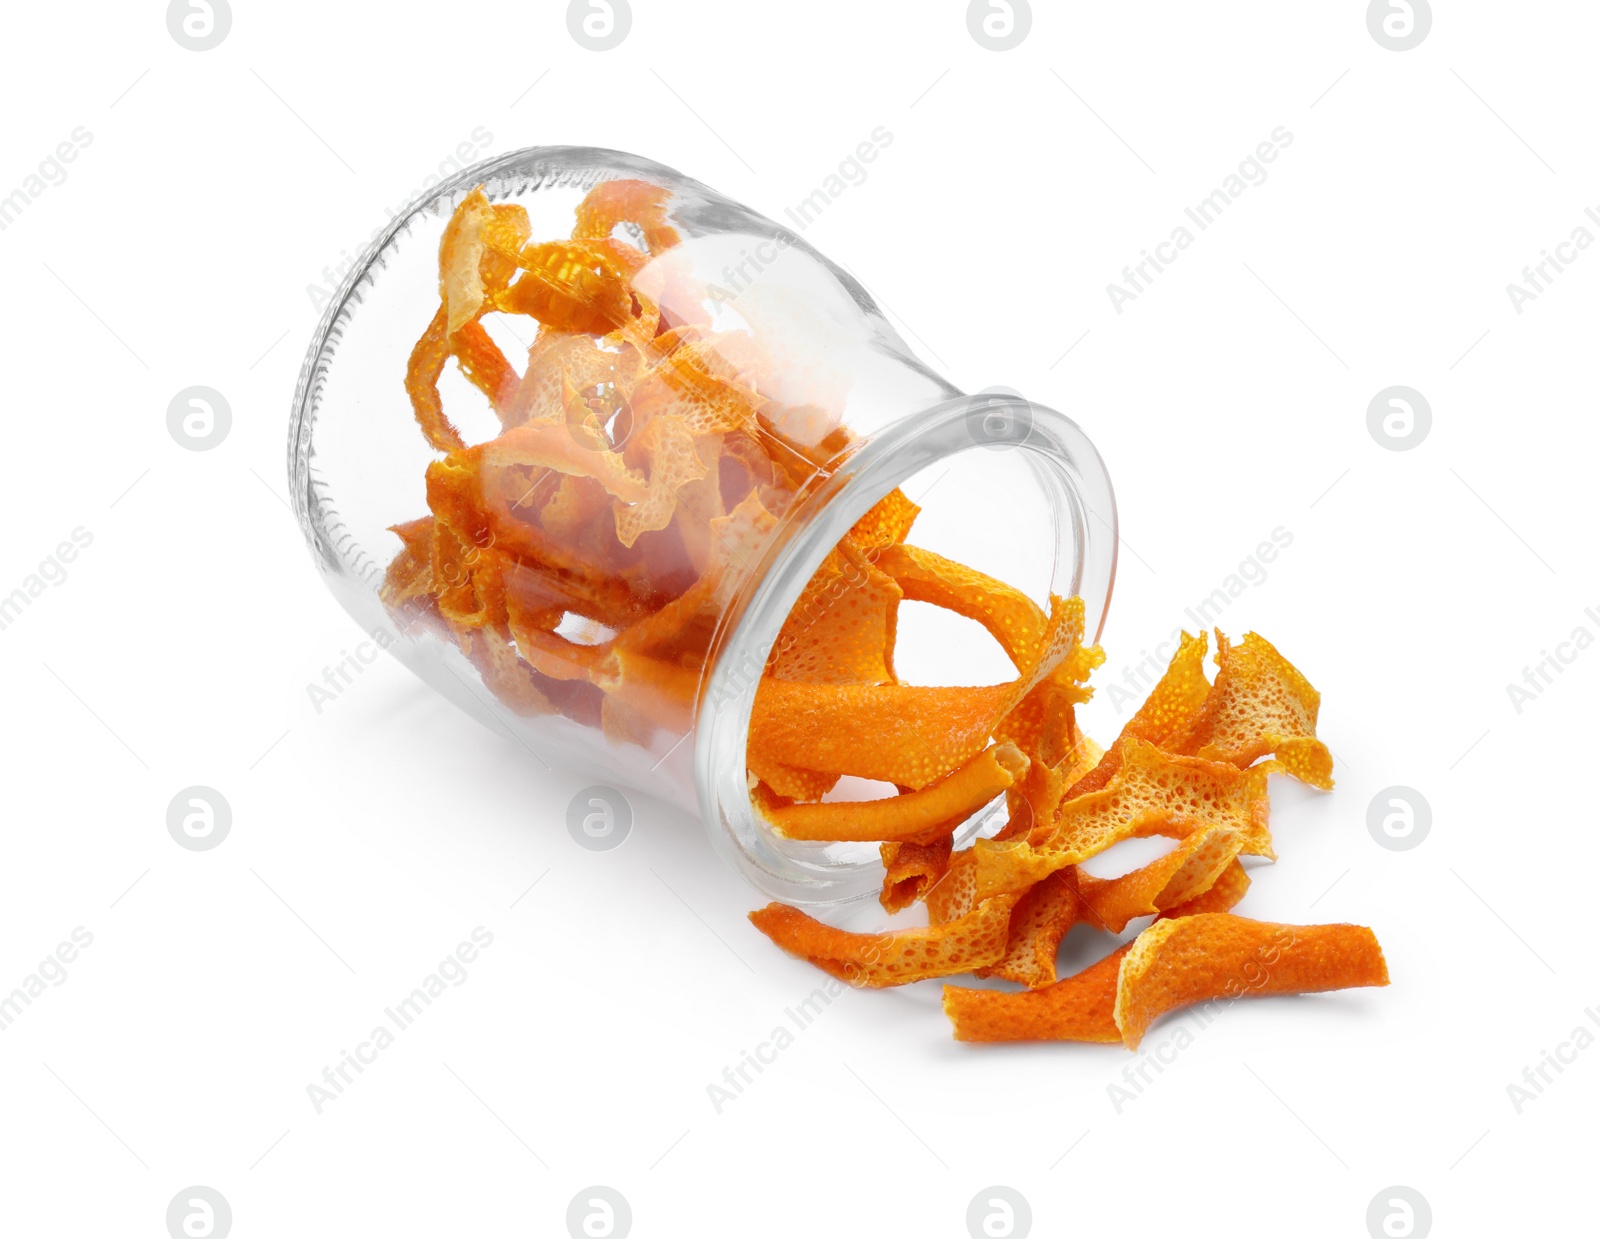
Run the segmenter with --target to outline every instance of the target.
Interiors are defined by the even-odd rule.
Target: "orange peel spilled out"
[[[1077,886],[1093,920],[1110,932],[1120,934],[1130,920],[1156,914],[1194,900],[1210,890],[1234,861],[1244,841],[1239,832],[1227,826],[1211,825],[1194,832],[1163,857],[1129,873],[1108,880],[1080,872]]]
[[[1121,963],[1113,1018],[1126,1046],[1136,1048],[1153,1021],[1171,1010],[1215,998],[1310,992],[1389,984],[1384,954],[1370,928],[1345,924],[1299,926],[1256,921],[1224,912],[1157,921],[1140,934]]]
[[[898,912],[924,898],[930,887],[942,879],[947,870],[952,853],[953,836],[946,834],[928,843],[893,842],[881,844],[880,853],[885,872],[880,895],[880,903],[888,914]]]
[[[1126,745],[1120,770],[1104,789],[1062,802],[1053,824],[1037,827],[1030,838],[1038,850],[1062,857],[1062,863],[1076,863],[1097,854],[1123,838],[1159,835],[1182,838],[1203,825],[1225,825],[1240,831],[1244,854],[1274,858],[1268,819],[1267,772],[1258,768],[1242,770],[1228,763],[1165,753],[1145,741],[1133,740]]]
[[[997,977],[1017,982],[1032,988],[1039,988],[1056,982],[1055,958],[1062,938],[1084,914],[1085,906],[1079,894],[1077,872],[1070,868],[1049,875],[1028,889],[1013,911],[1005,955],[994,964],[974,971],[978,977]]]
[[[946,924],[877,933],[854,933],[829,926],[794,908],[775,903],[749,914],[751,922],[781,948],[810,962],[839,979],[858,987],[880,988],[967,971],[999,960],[1006,950],[1010,914],[1019,897],[1008,895],[985,901],[965,916]]]
[[[1245,766],[1271,753],[1286,773],[1323,790],[1332,789],[1332,757],[1326,745],[1315,736],[1321,697],[1305,677],[1266,640],[1250,632],[1235,646],[1217,632],[1217,678],[1183,746],[1203,758]]]
[[[946,985],[943,992],[943,1009],[952,1022],[955,1040],[989,1042],[1043,1040],[1114,1043],[1122,1040],[1114,1015],[1120,966],[1131,947],[1130,943],[1076,974],[1046,986],[1021,993]]]
[[[1199,914],[1230,911],[1243,899],[1251,884],[1247,871],[1235,857],[1218,875],[1211,886],[1186,901],[1162,910],[1160,916],[1170,918]]]
[[[1106,750],[1077,721],[1104,653],[1086,640],[1082,599],[1037,599],[983,571],[907,542],[921,509],[898,488],[875,502],[829,552],[800,594],[754,682],[745,760],[752,812],[774,838],[828,856],[836,844],[878,842],[885,910],[926,906],[925,927],[852,934],[778,904],[750,918],[778,946],[853,984],[879,988],[965,972],[1029,988],[1025,993],[946,986],[944,1002],[959,1040],[1058,1039],[1136,1044],[1155,1018],[1186,1003],[1231,996],[1246,965],[1245,992],[1305,991],[1387,980],[1372,933],[1354,926],[1270,926],[1231,914],[1251,887],[1241,856],[1273,857],[1266,779],[1276,771],[1330,789],[1333,757],[1316,733],[1320,695],[1264,638],[1216,636],[1216,679],[1205,678],[1208,635],[1183,635],[1162,677]],[[778,339],[718,314],[686,240],[701,227],[667,187],[634,178],[584,185],[569,237],[536,236],[523,206],[490,201],[500,183],[466,191],[442,230],[436,306],[398,376],[432,458],[418,480],[426,514],[390,526],[398,545],[376,592],[411,637],[448,642],[509,713],[559,716],[657,756],[690,736],[726,636],[785,528],[830,496],[859,440],[846,423],[848,385],[790,382],[809,360]],[[1008,682],[974,687],[901,683],[895,659],[904,601],[938,607],[982,626],[1016,670]],[[1120,933],[1143,917],[1156,918],[1137,938],[1076,975],[1057,981],[1057,949],[1068,930]],[[1172,838],[1168,854],[1116,879],[1096,879],[1079,863],[1131,837]],[[999,832],[955,852],[956,831],[1003,795],[1008,815]],[[892,783],[898,794],[863,802],[822,801],[845,775]],[[485,401],[500,425],[491,437],[468,444],[458,427],[480,425]],[[530,341],[525,364],[501,351],[502,329]],[[452,360],[468,383],[445,385],[440,380]]]
[[[1182,631],[1179,647],[1172,657],[1167,668],[1144,702],[1126,724],[1102,760],[1071,787],[1068,795],[1074,797],[1105,787],[1120,767],[1125,744],[1131,740],[1142,740],[1168,752],[1186,752],[1181,746],[1190,733],[1212,688],[1203,671],[1207,640],[1203,632],[1198,638]]]
[[[1388,984],[1387,966],[1373,933],[1365,927],[1342,924],[1299,926],[1253,921],[1224,912],[1157,921],[1131,942],[1080,973],[1040,989],[1015,994],[946,985],[943,1004],[959,1041],[1055,1040],[1121,1042],[1129,1049],[1136,1049],[1149,1027],[1163,1014],[1196,1003],[1255,995],[1316,992]]]
[[[977,867],[973,849],[969,847],[952,856],[942,876],[930,886],[924,896],[930,923],[935,924],[948,923],[968,913],[976,905]]]

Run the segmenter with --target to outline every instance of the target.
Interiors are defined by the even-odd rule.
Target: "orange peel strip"
[[[444,412],[437,385],[451,351],[447,327],[446,310],[442,304],[415,345],[408,359],[404,385],[416,419],[430,445],[437,450],[447,452],[463,449],[465,442]]]
[[[1034,990],[1056,982],[1055,959],[1062,938],[1083,915],[1085,909],[1078,890],[1078,874],[1073,867],[1052,874],[1029,889],[1013,910],[1006,954],[995,964],[975,970],[978,977],[998,977],[1023,984]]]
[[[1212,687],[1203,670],[1208,638],[1202,633],[1198,638],[1182,631],[1179,646],[1162,676],[1145,701],[1129,720],[1100,763],[1069,789],[1068,797],[1075,797],[1104,787],[1120,768],[1124,746],[1129,739],[1139,739],[1171,752],[1182,752],[1181,744],[1193,727]]]
[[[514,258],[524,273],[493,299],[493,307],[507,312],[528,315],[554,330],[603,336],[623,328],[644,334],[634,308],[640,303],[631,286],[631,273],[619,250],[600,241],[561,241],[526,244]]]
[[[402,540],[403,548],[388,565],[379,597],[386,607],[393,610],[416,598],[431,596],[435,591],[432,564],[435,519],[430,516],[388,527]]]
[[[903,544],[884,545],[877,557],[877,566],[895,580],[908,600],[937,605],[984,625],[1020,671],[1034,663],[1047,629],[1046,612],[1027,595],[995,579],[929,551]]]
[[[758,393],[741,383],[728,369],[712,341],[696,342],[679,346],[662,358],[638,382],[631,395],[635,415],[641,420],[664,414],[678,415],[694,433],[718,433],[758,427],[758,410],[766,403]]]
[[[626,503],[639,503],[648,497],[651,489],[645,479],[627,467],[619,453],[608,450],[597,450],[580,443],[565,422],[537,421],[517,426],[486,442],[462,452],[463,464],[475,464],[487,469],[527,466],[563,474],[592,477],[603,485],[608,493]]]
[[[1315,735],[1321,695],[1275,647],[1255,633],[1247,633],[1238,645],[1233,645],[1218,631],[1217,678],[1181,751],[1243,766],[1272,753],[1286,773],[1325,791],[1333,787],[1331,752]]]
[[[679,596],[617,634],[613,645],[670,659],[708,648],[716,625],[739,580],[739,571],[749,564],[759,561],[764,546],[776,524],[776,519],[762,504],[759,496],[751,492],[728,515],[709,520],[710,561],[700,578]]]
[[[976,904],[977,867],[973,849],[969,847],[953,855],[943,876],[929,888],[923,899],[932,924],[947,923],[967,914]]]
[[[1299,926],[1256,921],[1226,913],[1210,913],[1154,922],[1135,939],[1120,965],[1113,1019],[1128,1049],[1136,1048],[1150,1025],[1168,1011],[1211,999],[1271,994],[1304,993],[1389,984],[1383,952],[1370,928],[1347,924]]]
[[[598,662],[591,677],[594,683],[643,718],[661,728],[680,734],[687,732],[691,724],[701,678],[700,673],[625,650],[612,649]]]
[[[897,487],[875,504],[853,526],[848,536],[851,542],[870,556],[896,544],[903,543],[921,509]]]
[[[995,962],[1005,953],[1011,911],[1020,896],[1008,895],[985,901],[965,916],[946,924],[869,934],[854,933],[829,926],[792,907],[775,903],[749,914],[751,922],[777,945],[851,985],[868,988],[896,986],[919,980],[963,972]]]
[[[856,775],[914,789],[925,787],[982,751],[1000,719],[1042,678],[1079,646],[1083,630],[1083,601],[1052,599],[1052,619],[1036,666],[1015,682],[979,687],[936,687],[901,685],[813,685],[764,679],[757,690],[749,746],[767,763]]]
[[[707,468],[697,452],[694,438],[681,419],[673,416],[661,416],[652,420],[639,437],[649,460],[649,476],[645,494],[635,501],[619,497],[615,518],[617,539],[624,547],[631,548],[642,533],[663,529],[670,523],[678,504],[680,488],[706,475]],[[621,457],[609,452],[602,454],[614,457],[620,465]],[[702,517],[702,523],[709,523],[708,518]]]
[[[1122,1040],[1114,1016],[1120,967],[1132,944],[1126,945],[1081,972],[1047,986],[1022,993],[945,985],[943,992],[943,1009],[952,1022],[955,1040],[974,1042],[997,1042],[1043,1040],[1112,1043]]]
[[[503,421],[514,402],[521,383],[521,378],[480,323],[472,319],[451,336],[451,349],[463,373],[489,400],[496,413]]]
[[[1159,914],[1165,919],[1207,913],[1228,912],[1240,902],[1249,889],[1250,879],[1247,872],[1235,857],[1210,887],[1187,901],[1166,909]]]
[[[952,853],[952,836],[946,835],[927,843],[893,842],[881,844],[880,853],[885,872],[879,902],[886,912],[895,913],[922,899],[930,888],[945,875]]]
[[[749,770],[759,781],[769,786],[771,790],[791,800],[808,801],[819,800],[836,785],[840,775],[765,762],[756,753],[747,757]]]
[[[1243,854],[1274,856],[1267,824],[1267,768],[1262,766],[1242,771],[1228,764],[1167,754],[1135,740],[1117,777],[1104,789],[1063,803],[1054,826],[1037,829],[1029,839],[981,840],[974,846],[978,899],[1023,889],[1052,872],[1080,862],[1125,839],[1158,835],[1182,839],[1211,825],[1231,828],[1241,837]]]
[[[481,270],[485,249],[484,232],[495,215],[481,186],[473,189],[462,200],[447,223],[441,238],[439,256],[439,288],[447,319],[447,334],[452,336],[481,313],[485,302],[485,290]]]
[[[518,657],[515,645],[498,630],[492,627],[481,627],[465,635],[466,654],[477,668],[485,686],[502,702],[520,716],[536,716],[557,713],[557,708],[540,686],[536,673]]]
[[[892,659],[901,589],[846,539],[824,560],[789,613],[768,661],[768,673],[779,680],[834,684],[895,682]]]
[[[671,198],[670,192],[663,187],[639,179],[619,179],[599,183],[591,189],[576,210],[577,221],[573,234],[574,238],[608,238],[620,222],[638,227],[652,255],[679,244],[679,234],[667,222],[666,204]]]
[[[1078,889],[1095,922],[1112,933],[1121,933],[1131,919],[1150,916],[1197,898],[1212,887],[1233,863],[1244,841],[1238,830],[1223,826],[1211,826],[1198,830],[1157,861],[1110,880],[1079,872]]]
[[[1005,826],[993,837],[998,841],[1029,836],[1038,824],[1053,821],[1068,788],[1097,764],[1104,755],[1098,745],[1086,736],[1080,736],[1076,745],[1054,765],[1047,765],[1045,759],[1014,738],[1007,736],[1007,729],[1003,728],[998,735],[1011,739],[1031,755],[1032,761],[1024,776],[1008,794],[1010,816]]]
[[[928,843],[939,832],[948,831],[1010,787],[1027,768],[1028,760],[1014,745],[999,745],[990,747],[945,777],[919,790],[875,800],[796,805],[767,809],[766,820],[790,839],[817,841],[866,841]]]
[[[1128,742],[1118,774],[1104,789],[1063,802],[1053,825],[1036,830],[1030,839],[1038,848],[1066,855],[1068,864],[1084,860],[1123,838],[1163,834],[1181,838],[1203,825],[1225,825],[1238,829],[1244,840],[1243,853],[1274,858],[1268,822],[1267,771],[1260,767],[1243,771],[1227,763],[1165,753],[1142,740]]]
[[[604,384],[630,387],[641,362],[636,348],[625,345],[617,349],[608,348],[586,335],[570,335],[541,328],[530,346],[523,377],[515,398],[505,415],[504,425],[508,428],[530,420],[559,419],[566,413],[565,388],[568,384],[581,393]]]

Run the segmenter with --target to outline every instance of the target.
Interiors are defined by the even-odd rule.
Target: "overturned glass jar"
[[[663,166],[622,152],[545,146],[486,161],[429,190],[374,241],[328,306],[300,374],[289,437],[289,479],[296,513],[330,588],[365,630],[391,633],[388,649],[429,684],[497,730],[516,735],[550,764],[656,794],[701,816],[718,851],[766,895],[793,903],[833,903],[873,892],[884,873],[874,844],[792,837],[764,810],[802,800],[866,798],[909,785],[863,760],[861,778],[788,766],[778,748],[751,749],[752,716],[802,709],[781,685],[986,685],[1026,670],[992,614],[957,597],[1003,581],[1043,618],[1054,596],[1080,598],[1087,640],[1097,638],[1114,579],[1117,539],[1113,494],[1101,459],[1072,420],[1004,390],[965,396],[915,357],[858,282],[788,229]],[[954,823],[957,842],[998,826],[995,798]],[[970,576],[938,582],[937,564],[961,565]]]

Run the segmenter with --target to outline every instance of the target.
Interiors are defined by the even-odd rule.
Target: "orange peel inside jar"
[[[853,934],[782,903],[751,913],[753,925],[788,953],[853,984],[876,989],[969,972],[1023,991],[946,986],[943,1004],[959,1041],[1051,1039],[1137,1044],[1156,1019],[1184,1005],[1244,993],[1301,992],[1387,983],[1386,963],[1370,931],[1356,926],[1276,926],[1232,914],[1252,883],[1240,857],[1273,858],[1267,778],[1276,772],[1331,789],[1333,757],[1316,733],[1320,694],[1265,638],[1216,636],[1216,680],[1206,679],[1207,635],[1183,635],[1164,676],[1105,750],[1076,723],[1102,652],[1087,641],[1079,598],[1039,598],[909,540],[920,508],[894,489],[854,524],[804,586],[755,684],[747,751],[752,810],[776,837],[800,845],[879,844],[887,913],[922,906],[928,923]],[[717,329],[689,272],[669,191],[642,179],[596,183],[577,206],[570,237],[536,238],[522,206],[492,203],[482,186],[462,196],[439,242],[438,306],[412,346],[400,384],[433,459],[417,482],[426,513],[391,527],[399,542],[379,596],[401,624],[453,643],[494,695],[518,715],[560,714],[618,744],[656,745],[692,728],[719,623],[792,505],[821,485],[856,444],[835,410],[781,403],[781,365],[747,332]],[[928,604],[980,625],[1009,660],[1015,677],[979,687],[904,683],[895,663],[901,603]],[[1057,980],[1056,953],[1069,930],[1116,936],[1148,916],[1156,919],[1076,975]],[[1096,878],[1080,865],[1131,838],[1170,838],[1167,854],[1114,878]],[[490,438],[468,443],[469,410],[446,411],[442,382],[452,362],[498,428]],[[867,800],[826,800],[846,776],[892,783],[896,793]],[[958,831],[1003,803],[1003,826],[957,850]],[[519,365],[501,347],[510,336],[532,341]]]

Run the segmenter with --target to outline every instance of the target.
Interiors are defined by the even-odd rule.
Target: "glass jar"
[[[542,146],[485,161],[424,192],[370,245],[326,309],[301,371],[290,428],[288,465],[295,512],[330,589],[360,625],[426,682],[495,730],[513,735],[549,765],[654,794],[701,817],[718,852],[767,896],[798,904],[836,903],[873,892],[883,874],[874,845],[790,841],[752,808],[746,745],[755,695],[795,601],[843,536],[898,489],[918,505],[918,544],[1019,587],[1042,604],[1051,593],[1084,598],[1088,639],[1097,638],[1111,591],[1117,552],[1115,501],[1101,458],[1071,419],[1003,390],[966,396],[917,359],[859,283],[789,229],[664,166],[622,152]],[[894,655],[903,682],[982,684],[998,673],[981,634],[902,604]],[[937,239],[904,237],[949,263],[954,313],[973,271]],[[957,844],[996,825],[993,804],[960,827]]]

